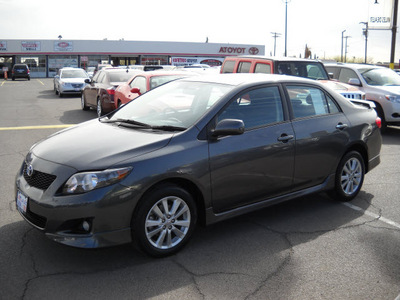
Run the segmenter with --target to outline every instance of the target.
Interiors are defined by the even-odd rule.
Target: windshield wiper
[[[171,131],[183,131],[187,129],[188,128],[176,126],[165,125],[161,125],[163,126],[151,126],[151,128],[156,130]]]
[[[134,125],[145,128],[152,128],[152,126],[148,124],[137,121],[130,119],[120,119],[108,120],[104,120],[100,119],[100,122],[107,123],[124,123]]]

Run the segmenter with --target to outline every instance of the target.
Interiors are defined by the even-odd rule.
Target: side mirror
[[[332,79],[333,79],[334,74],[332,73],[328,73],[329,78]]]
[[[59,79],[61,77],[59,75],[55,75],[54,78]]]
[[[140,97],[141,94],[140,89],[136,87],[133,88],[129,91],[132,93],[139,94]]]
[[[214,137],[232,135],[238,135],[243,134],[245,130],[245,126],[243,121],[238,119],[223,119],[217,124],[214,130],[212,130],[212,136]]]
[[[84,82],[90,84],[91,83],[91,79],[85,79]]]
[[[359,79],[357,78],[350,78],[348,82],[348,84],[356,86],[361,86],[361,83]]]

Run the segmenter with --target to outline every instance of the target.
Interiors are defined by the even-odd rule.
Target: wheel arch
[[[368,156],[368,152],[366,146],[359,143],[357,143],[352,145],[343,153],[342,157],[343,157],[348,153],[352,151],[355,151],[359,153],[362,157],[364,162],[364,166],[365,172],[366,174],[369,170],[368,169],[368,160],[369,162]]]
[[[134,210],[133,215],[134,215],[136,211],[139,207],[142,200],[144,198],[155,190],[167,185],[175,185],[186,190],[193,198],[196,204],[198,224],[205,225],[205,212],[204,195],[195,183],[187,179],[183,178],[168,178],[153,184],[142,194]]]

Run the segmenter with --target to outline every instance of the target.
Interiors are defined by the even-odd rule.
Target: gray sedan
[[[132,242],[151,256],[171,255],[181,249],[187,242],[197,224],[209,224],[297,197],[319,192],[328,192],[338,200],[349,201],[356,197],[362,187],[365,174],[379,164],[381,147],[380,122],[374,109],[353,104],[318,82],[300,78],[281,75],[247,74],[220,74],[182,79],[168,83],[146,93],[119,109],[105,116],[56,133],[33,146],[27,155],[16,177],[16,205],[22,217],[52,240],[68,245],[85,248],[95,248]]]

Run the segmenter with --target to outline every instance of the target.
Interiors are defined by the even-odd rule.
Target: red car
[[[173,80],[185,77],[196,75],[190,72],[156,71],[150,71],[137,74],[131,78],[126,82],[120,85],[115,91],[114,100],[115,108],[127,103],[132,100],[144,93],[158,86]]]

